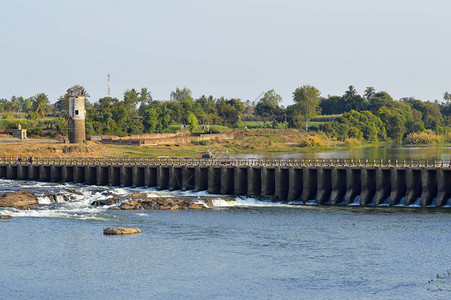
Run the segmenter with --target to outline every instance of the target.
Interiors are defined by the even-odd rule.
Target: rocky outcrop
[[[32,192],[24,190],[19,190],[19,191],[8,193],[0,193],[0,207],[11,207],[21,209],[36,209],[36,204],[39,204],[37,199]]]
[[[102,200],[97,200],[91,203],[92,206],[106,206],[116,204],[121,202],[125,200],[127,200],[122,197],[116,196],[113,197],[108,199]]]
[[[195,203],[194,198],[190,198],[160,197],[148,197],[146,193],[134,193],[124,196],[115,196],[111,198],[105,200],[101,200],[95,201],[90,205],[95,206],[112,205],[122,203],[118,206],[114,206],[109,209],[115,210],[137,210],[141,209],[154,210],[173,210],[196,209],[202,209],[206,207],[204,205]]]
[[[13,216],[6,215],[2,215],[1,214],[0,219],[11,219],[12,217]]]
[[[115,204],[134,199],[143,199],[147,198],[147,194],[145,193],[134,193],[124,196],[117,196],[117,195],[107,199],[103,200],[98,200],[91,203],[92,206],[106,206]]]
[[[67,194],[59,193],[57,194],[50,194],[48,195],[49,199],[52,203],[56,203],[59,202],[64,201],[66,202],[71,200],[72,199],[71,197],[66,195]]]
[[[104,228],[103,233],[105,235],[119,235],[134,234],[139,233],[142,231],[138,228],[132,228],[114,227]]]
[[[148,198],[140,200],[131,200],[120,203],[119,209],[124,210],[137,210],[141,209],[152,210],[175,210],[198,209],[204,209],[205,207],[204,205],[195,203],[192,199],[186,199],[170,198],[164,197],[166,198]]]

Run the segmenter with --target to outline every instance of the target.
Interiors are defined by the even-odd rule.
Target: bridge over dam
[[[352,204],[369,205],[414,205],[443,207],[451,205],[451,167],[449,161],[407,160],[363,160],[341,159],[314,160],[302,159],[82,159],[37,158],[32,162],[18,158],[0,158],[0,178],[23,180],[32,180],[48,182],[66,182],[127,187],[154,187],[160,190],[183,190],[206,191],[212,194],[262,196],[273,196],[274,201],[291,202],[304,202],[315,201],[319,204],[338,205]]]

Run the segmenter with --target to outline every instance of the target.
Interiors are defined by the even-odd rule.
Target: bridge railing
[[[286,158],[215,158],[211,159],[193,158],[68,158],[38,157],[31,159],[16,157],[0,157],[0,164],[43,164],[52,165],[56,164],[61,165],[147,165],[204,166],[340,166],[395,167],[451,167],[450,160],[409,159],[400,160],[396,159],[320,159]]]

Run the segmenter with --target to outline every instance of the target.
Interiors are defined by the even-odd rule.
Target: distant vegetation
[[[323,132],[327,137],[352,145],[368,142],[390,141],[395,143],[422,144],[448,142],[451,123],[451,95],[446,91],[442,101],[423,101],[409,97],[394,100],[387,92],[368,87],[360,96],[352,85],[343,94],[321,97],[318,89],[308,84],[295,89],[293,93],[293,104],[285,107],[281,105],[282,99],[274,90],[269,90],[258,100],[254,102],[233,98],[206,96],[194,99],[189,88],[176,88],[171,94],[169,100],[154,100],[146,87],[139,90],[131,89],[124,92],[123,98],[103,97],[94,102],[87,101],[87,118],[86,126],[88,135],[113,135],[124,136],[134,134],[161,132],[172,132],[180,129],[194,131],[206,131],[216,133],[221,131],[234,129],[243,130],[259,128],[293,128],[305,131]],[[70,95],[89,95],[82,86],[72,86],[52,106],[44,92],[28,98],[14,96],[10,99],[0,99],[0,130],[7,131],[19,125],[30,130],[32,134],[67,135],[67,121],[68,99]],[[314,147],[323,145],[324,141],[313,138],[302,142]]]

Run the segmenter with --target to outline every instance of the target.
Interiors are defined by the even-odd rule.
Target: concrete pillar
[[[121,166],[120,167],[120,173],[119,178],[120,176],[119,183],[120,181],[120,186],[132,186],[133,183],[132,182],[133,177],[132,172],[132,168],[129,166],[123,165]]]
[[[369,167],[362,167],[361,170],[361,181],[360,204],[362,205],[366,205],[371,204],[376,193],[376,172],[375,168]]]
[[[208,169],[208,192],[212,194],[217,194],[221,193],[221,173],[222,173],[220,168],[216,168],[213,166],[209,166]]]
[[[359,194],[360,196],[361,188],[361,170],[360,168],[352,167],[347,167],[346,170],[346,190],[345,203],[348,204],[353,203],[355,199]]]
[[[28,179],[33,180],[35,179],[34,169],[33,165],[29,164],[31,165],[28,165]]]
[[[301,195],[303,187],[303,183],[302,168],[298,167],[290,167],[289,169],[288,190],[288,194],[287,199],[290,203],[290,201],[295,201],[300,200]]]
[[[421,197],[422,187],[422,173],[420,168],[408,168],[406,171],[406,191],[407,191],[405,204],[407,205],[411,205],[415,203],[418,198]]]
[[[14,174],[16,170],[16,168],[11,165],[7,165],[6,170],[6,178],[9,179],[16,179]]]
[[[46,173],[46,167],[44,165],[40,165],[39,168],[39,180],[42,181],[49,181],[50,178],[47,178]]]
[[[108,170],[108,184],[109,186],[113,186],[114,184],[114,169],[113,165],[109,165]]]
[[[7,165],[5,164],[1,164],[0,167],[0,178],[6,178],[7,174]]]
[[[316,199],[318,204],[324,204],[330,202],[332,189],[332,171],[330,167],[319,167],[317,171],[317,188]]]
[[[161,165],[157,167],[157,189],[162,190],[168,189],[169,187],[169,170],[168,166],[161,166]]]
[[[26,176],[26,174],[27,176],[26,171],[29,169],[25,168],[25,165],[19,164],[17,167],[17,178],[21,180],[27,179]]]
[[[182,168],[177,166],[169,166],[169,190],[180,190],[182,187]]]
[[[127,186],[127,180],[126,175],[127,177],[126,166],[124,165],[123,164],[120,168],[120,186],[123,187]]]
[[[134,165],[132,167],[132,185],[133,187],[137,187],[138,185],[138,166]]]
[[[433,199],[437,197],[437,170],[434,168],[423,168],[422,171],[422,185],[421,202],[421,206],[428,206],[432,204],[433,200]]]
[[[302,202],[306,203],[307,201],[312,200],[316,200],[317,186],[317,168],[315,167],[303,167],[303,189],[301,197]]]
[[[154,166],[146,166],[145,169],[145,176],[144,183],[146,187],[155,187],[157,186],[158,178],[158,174],[157,176],[158,170],[157,172],[158,167]]]
[[[79,169],[77,165],[74,165],[73,168],[73,181],[74,183],[78,183],[79,181]]]
[[[234,192],[234,172],[233,168],[230,168],[226,166],[222,166],[221,169],[221,184],[220,182],[221,188],[221,194],[233,194]]]
[[[336,205],[344,202],[346,193],[346,168],[342,167],[332,167],[332,179],[331,177],[332,182],[331,201],[330,201],[332,205]]]
[[[261,195],[274,195],[275,189],[275,172],[274,168],[270,167],[263,166],[262,168],[261,166]]]
[[[150,168],[149,166],[145,166],[144,169],[144,187],[146,187],[146,188],[151,186],[150,183],[151,180],[150,179],[151,175]]]
[[[60,182],[62,181],[62,177],[61,170],[62,172],[61,166],[53,165],[51,165],[50,170],[50,176],[51,182]]]
[[[274,195],[275,201],[287,201],[288,196],[289,184],[289,169],[285,168],[277,167],[275,169],[275,190]]]
[[[67,165],[63,165],[62,168],[62,181],[64,182],[68,182],[68,170]]]
[[[13,176],[13,166],[11,165],[7,165],[6,168],[6,178],[10,179],[14,179]]]
[[[384,203],[390,196],[391,188],[391,183],[392,179],[391,176],[392,172],[389,168],[385,168],[379,167],[377,168],[376,169],[376,188],[375,201],[375,205],[380,205]]]
[[[103,181],[104,176],[103,175],[103,169],[101,165],[97,165],[96,168],[96,185],[103,185],[109,183]]]
[[[195,189],[195,168],[193,167],[182,166],[182,190],[191,190]]]
[[[397,168],[393,167],[391,168],[390,169],[391,183],[390,204],[391,206],[396,205],[398,205],[403,197],[406,197],[406,189],[407,187],[406,182],[406,178],[407,168]]]
[[[251,166],[247,167],[247,182],[248,186],[247,187],[247,195],[251,196],[252,195],[260,195],[262,190],[261,183],[261,168],[259,167],[254,167]]]
[[[439,170],[438,168],[437,181],[437,207],[441,207],[450,204],[451,206],[451,203],[448,203],[451,198],[451,185],[449,180],[451,177],[451,169],[447,169],[441,168]]]
[[[248,168],[246,167],[241,167],[237,166],[233,168],[234,172],[234,194],[239,195],[243,195],[247,194],[248,182],[248,173],[247,175]]]
[[[91,169],[89,165],[85,165],[84,168],[84,175],[85,173],[84,179],[84,183],[89,185],[92,184],[92,181],[96,181],[95,174],[92,174]]]
[[[209,177],[208,172],[209,168],[206,167],[196,166],[194,171],[195,175],[195,190],[198,191],[208,190],[209,186]]]

